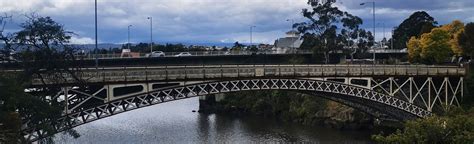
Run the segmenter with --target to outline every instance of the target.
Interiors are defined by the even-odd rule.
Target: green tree
[[[436,27],[437,22],[427,13],[423,11],[420,11],[413,13],[410,17],[406,19],[397,27],[396,28],[393,35],[393,44],[395,49],[402,49],[407,47],[406,45],[410,38],[414,36],[420,37],[422,34],[430,32],[432,28]]]
[[[413,63],[422,61],[421,60],[421,54],[422,46],[420,40],[419,40],[415,37],[411,37],[407,45],[408,51],[408,53],[409,61]]]
[[[435,116],[423,119],[419,119],[406,122],[404,125],[404,131],[399,130],[396,132],[387,136],[381,135],[375,135],[371,137],[375,140],[380,143],[398,143],[407,144],[411,143],[428,144],[460,143],[470,143],[474,142],[474,118],[473,120],[474,113],[470,112],[470,113],[450,115],[441,117]]]
[[[458,33],[458,34],[456,38],[459,45],[465,53],[471,57],[471,60],[474,56],[474,23],[471,22],[471,23],[466,24],[465,29]]]
[[[326,64],[329,62],[329,52],[341,49],[345,46],[359,42],[359,43],[365,39],[359,39],[361,33],[369,34],[364,31],[359,29],[359,27],[362,23],[362,19],[340,10],[336,7],[333,6],[334,1],[327,1],[326,3],[322,3],[317,0],[309,0],[308,3],[312,8],[310,9],[303,9],[302,12],[303,16],[309,20],[306,22],[298,23],[294,25],[303,35],[302,38],[304,41],[302,45],[302,49],[310,49],[314,51],[314,53],[323,53]],[[370,41],[368,44],[370,47]]]
[[[16,81],[12,79],[8,79],[2,74],[0,74],[0,143],[15,143],[26,142],[21,139],[20,130],[21,125],[21,121],[20,117],[17,112],[15,112],[19,105],[24,105],[23,100],[27,100],[28,96],[23,92],[24,90],[22,86]]]
[[[436,28],[431,31],[431,33],[426,33],[422,35],[420,41],[422,49],[421,52],[421,57],[426,63],[430,63],[431,64],[435,63],[439,64],[445,62],[452,54],[453,53],[450,47],[450,36],[448,32],[440,28]]]
[[[43,130],[48,133],[55,133],[54,123],[62,116],[65,101],[58,97],[57,98],[51,97],[61,89],[59,85],[55,85],[55,83],[65,82],[65,73],[71,76],[79,83],[78,87],[85,87],[84,81],[77,76],[83,63],[74,56],[77,49],[71,47],[68,43],[73,33],[64,30],[63,26],[55,22],[49,17],[40,17],[32,15],[26,22],[20,25],[22,29],[18,32],[14,33],[11,41],[17,45],[16,50],[18,53],[14,58],[19,60],[22,71],[14,75],[10,73],[2,79],[1,83],[6,86],[2,87],[2,92],[0,96],[3,104],[1,109],[3,114],[8,114],[9,117],[0,119],[0,120],[17,119],[24,121],[28,121],[28,127],[33,127]],[[24,93],[24,89],[32,87],[30,85],[33,78],[39,78],[43,85],[34,86],[37,88],[28,93]],[[18,132],[12,139],[16,139],[19,141],[24,141],[22,135],[17,127],[12,126],[10,132]],[[78,134],[73,130],[66,131],[73,136],[77,138]],[[52,138],[42,139],[45,141],[52,142]],[[5,123],[1,120],[0,123]]]
[[[233,51],[239,51],[243,49],[244,45],[239,43],[237,40],[234,44],[234,46],[232,48]]]

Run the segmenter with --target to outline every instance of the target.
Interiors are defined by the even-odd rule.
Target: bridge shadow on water
[[[56,134],[55,142],[60,143],[250,143],[273,142],[309,142],[332,143],[370,143],[370,133],[365,131],[342,131],[335,129],[318,126],[304,126],[292,123],[288,123],[277,120],[273,118],[266,118],[255,116],[237,116],[218,114],[204,114],[190,112],[197,109],[199,104],[197,98],[191,98],[189,99],[171,102],[136,110],[132,113],[124,113],[116,116],[103,119],[84,125],[75,128],[82,136],[77,139],[74,139],[63,134]]]

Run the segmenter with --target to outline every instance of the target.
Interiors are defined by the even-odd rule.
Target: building
[[[313,2],[314,4],[314,2],[324,4],[328,2],[336,3],[335,2],[337,1],[335,0],[309,0],[309,2]]]
[[[329,2],[336,3],[336,0],[321,0],[322,5],[323,4]]]
[[[300,38],[300,33],[294,30],[292,30],[286,33],[286,37],[277,39],[275,42],[274,47],[272,50],[277,52],[278,53],[287,53],[293,50],[298,50],[301,45],[303,41]]]
[[[259,44],[258,47],[259,50],[268,51],[266,50],[271,50],[274,46],[275,45],[267,44]]]

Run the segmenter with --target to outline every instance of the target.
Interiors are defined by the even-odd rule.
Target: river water
[[[205,144],[210,143],[249,143],[302,142],[327,143],[370,143],[370,133],[362,131],[344,131],[318,126],[304,126],[292,123],[280,122],[269,118],[265,118],[249,116],[243,116],[239,117],[224,115],[194,113],[192,110],[198,110],[199,103],[197,98],[188,99],[165,103],[135,110],[92,122],[75,128],[82,136],[76,139],[63,134],[57,134],[55,137],[55,143],[76,143],[80,144],[91,143],[162,143],[166,144],[175,143],[201,143]]]

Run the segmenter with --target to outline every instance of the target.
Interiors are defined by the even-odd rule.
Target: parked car
[[[165,53],[161,51],[155,51],[151,52],[149,55],[148,53],[148,57],[164,57],[165,55]]]
[[[191,53],[187,52],[182,52],[180,53],[174,56],[178,57],[189,56],[191,56]]]
[[[16,55],[15,51],[11,50],[13,51],[8,52],[2,51],[0,53],[0,61],[16,61],[14,57]]]

